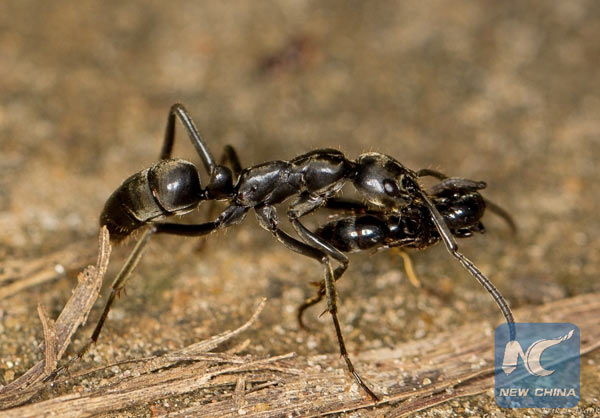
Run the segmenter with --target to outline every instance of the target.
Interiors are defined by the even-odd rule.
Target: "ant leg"
[[[316,236],[313,232],[309,231],[298,219],[290,218],[292,225],[302,240],[308,244],[317,248],[324,253],[340,263],[340,266],[333,271],[332,278],[334,283],[339,280],[346,270],[350,261],[346,255],[321,238]],[[306,328],[302,320],[302,316],[305,310],[323,299],[323,295],[327,295],[327,283],[321,282],[319,290],[317,295],[305,301],[298,309],[298,323],[301,328]],[[333,291],[333,296],[336,296],[334,284]]]
[[[221,158],[221,165],[225,165],[228,161],[230,163],[233,173],[236,177],[240,176],[242,170],[242,166],[236,151],[231,145],[228,144],[224,146],[223,154]]]
[[[349,262],[348,258],[333,246],[310,231],[298,220],[299,217],[310,212],[324,203],[324,198],[307,195],[300,197],[296,202],[291,205],[288,211],[288,215],[293,227],[304,242],[315,247],[342,264],[338,269],[343,268],[342,272],[346,269]],[[349,357],[337,315],[337,294],[335,286],[335,273],[332,268],[328,257],[326,258],[325,291],[325,295],[327,299],[328,310],[332,318],[338,341],[341,356],[343,357],[349,371],[357,382],[370,397],[375,401],[379,400],[372,390],[365,384],[360,376],[356,371]]]
[[[324,256],[329,255],[334,257],[341,265],[335,269],[334,275],[338,278],[342,276],[349,264],[349,259],[335,248],[331,247],[336,254],[335,255],[329,254],[321,249],[304,242],[298,240],[281,230],[278,225],[279,221],[276,210],[272,205],[262,205],[254,208],[260,226],[274,234],[277,239],[288,248],[303,255],[319,260]]]
[[[443,218],[426,193],[421,188],[414,189],[424,202],[430,211],[431,217],[437,230],[449,253],[453,255],[469,273],[475,277],[478,281],[490,294],[503,314],[510,329],[510,340],[516,339],[516,334],[513,315],[506,301],[498,290],[468,258],[458,251],[458,246]],[[442,174],[433,170],[424,169],[417,174],[428,173],[423,175],[431,175]]]
[[[57,369],[45,379],[50,382],[57,376],[66,370],[77,360],[83,357],[90,348],[92,344],[96,342],[102,329],[114,300],[129,278],[142,257],[144,249],[155,230],[150,226],[144,233],[132,251],[127,260],[115,278],[111,286],[112,289],[101,316],[97,323],[92,335],[86,344],[80,350],[77,355],[73,357],[63,366]]]
[[[438,183],[434,185],[429,189],[429,193],[435,195],[447,190],[454,191],[475,191],[484,189],[487,186],[485,182],[481,181],[477,181],[453,177],[442,180]]]
[[[304,311],[314,305],[318,303],[322,300],[325,295],[325,281],[320,281],[322,282],[316,283],[319,287],[316,294],[312,298],[308,298],[298,307],[297,316],[297,321],[300,328],[306,330],[310,329],[304,324],[303,317]],[[347,265],[343,265],[335,269],[334,274],[334,281],[339,280],[346,269]]]
[[[92,343],[96,343],[115,298],[123,288],[129,278],[139,262],[143,254],[143,252],[150,238],[155,231],[155,230],[152,226],[146,230],[132,251],[127,260],[115,278],[111,286],[111,292],[105,306],[102,314],[88,342],[78,353],[76,358],[81,358],[88,350]]]
[[[405,271],[412,285],[417,288],[421,287],[421,283],[416,274],[414,270],[412,262],[410,257],[408,253],[402,249],[397,247],[395,249],[398,254],[403,258],[404,266]]]
[[[360,386],[373,400],[378,401],[379,399],[369,387],[364,382],[360,376],[356,371],[348,355],[347,351],[337,316],[336,292],[333,278],[337,273],[340,277],[346,269],[348,264],[348,260],[346,256],[340,253],[345,259],[341,266],[336,269],[335,274],[332,268],[329,256],[319,248],[315,248],[308,244],[297,240],[278,228],[278,220],[275,207],[268,205],[263,205],[255,209],[257,217],[261,226],[274,234],[278,240],[288,248],[300,254],[316,259],[322,263],[325,269],[325,289],[328,302],[328,309],[332,317],[341,354],[345,361],[349,371]]]
[[[322,205],[326,204],[327,198],[317,195],[303,194],[296,201],[291,204],[288,210],[288,216],[290,221],[296,232],[304,242],[320,250],[340,263],[347,266],[349,262],[348,257],[341,252],[326,241],[307,229],[299,220],[299,218],[311,212]]]
[[[327,257],[327,265],[325,279],[325,287],[329,313],[330,313],[333,321],[340,350],[341,355],[345,361],[349,371],[357,382],[363,389],[376,403],[379,399],[369,387],[365,384],[360,376],[356,371],[348,355],[337,315],[337,304],[336,300],[337,298],[332,268],[329,260]]]
[[[448,178],[448,176],[438,171],[431,169],[422,169],[417,171],[417,175],[418,177],[422,177],[429,176],[434,177],[440,180],[444,180],[444,179]]]
[[[325,292],[328,302],[328,310],[331,315],[335,330],[341,355],[346,363],[348,370],[362,389],[376,402],[379,400],[378,396],[367,386],[356,370],[348,354],[339,322],[337,315],[337,304],[336,302],[337,296],[333,278],[337,274],[339,274],[338,279],[342,274],[345,269],[341,270],[339,266],[334,273],[328,256],[322,253],[319,261],[325,266]],[[313,251],[321,252],[301,242],[296,240],[280,230],[276,234],[278,240],[291,249],[298,252],[292,247],[301,248],[299,247],[309,248]],[[301,314],[299,311],[299,321],[301,321]],[[307,253],[299,252],[303,255],[308,255]],[[323,296],[319,296],[320,301]]]
[[[302,317],[305,310],[310,307],[321,301],[326,294],[328,298],[328,308],[331,305],[336,306],[336,301],[330,302],[329,297],[336,297],[335,287],[334,283],[338,280],[348,267],[349,261],[348,257],[325,241],[315,235],[310,231],[297,219],[290,218],[290,221],[298,234],[304,241],[316,247],[324,253],[333,258],[342,264],[332,273],[332,278],[333,292],[327,295],[327,282],[321,282],[317,295],[308,299],[299,307],[297,317],[300,328],[306,328],[303,322]],[[340,351],[343,353],[345,349],[345,345],[342,350],[343,338],[340,343]],[[331,314],[335,317],[334,322],[337,322],[337,315]],[[340,340],[341,335],[337,337]]]
[[[142,257],[143,251],[149,240],[152,234],[165,233],[174,235],[193,236],[200,236],[208,234],[220,228],[223,228],[240,222],[244,219],[247,209],[242,207],[232,205],[225,209],[218,218],[214,221],[202,224],[195,224],[191,225],[168,223],[160,223],[152,224],[145,232],[134,248],[132,252],[115,279],[111,286],[111,292],[105,306],[102,314],[97,324],[89,341],[78,353],[77,358],[81,358],[87,351],[92,343],[96,343],[115,298],[124,287]]]
[[[326,255],[322,251],[292,237],[277,227],[279,222],[275,207],[268,205],[264,205],[259,207],[255,208],[256,215],[261,226],[272,233],[277,239],[280,242],[289,249],[300,254],[314,259],[321,262]],[[307,300],[304,304],[300,306],[297,316],[299,326],[303,329],[307,329],[302,320],[303,311],[307,308],[319,302],[325,294],[325,286],[324,281],[320,281],[319,290],[316,296]],[[347,268],[348,263],[343,263],[336,269],[334,273],[336,280],[340,278]]]
[[[214,158],[213,158],[204,141],[200,135],[193,121],[184,106],[179,103],[175,103],[170,109],[167,122],[163,146],[160,155],[159,159],[166,159],[171,157],[174,142],[175,130],[175,117],[178,117],[188,132],[189,137],[193,145],[200,156],[208,173],[212,173],[215,166]]]
[[[500,206],[493,202],[485,198],[484,199],[487,208],[492,212],[503,219],[508,225],[512,233],[516,234],[518,229],[516,224],[514,220],[510,214],[504,209]]]
[[[451,251],[450,252],[463,266],[471,274],[475,277],[478,281],[490,294],[503,314],[509,327],[510,333],[510,341],[515,340],[516,334],[514,323],[514,318],[510,308],[504,298],[499,291],[470,260],[457,250]]]
[[[327,209],[335,210],[339,210],[355,214],[364,214],[369,212],[369,207],[361,202],[359,201],[341,198],[334,197],[326,200],[324,207]]]
[[[318,290],[316,294],[312,297],[305,300],[299,307],[297,311],[297,321],[300,328],[304,330],[310,330],[304,323],[303,318],[304,311],[310,307],[318,303],[324,298],[325,292],[324,282],[321,282]]]
[[[511,310],[503,297],[497,289],[470,260],[458,251],[458,246],[452,235],[439,212],[435,206],[424,191],[417,189],[416,191],[429,209],[432,220],[449,253],[453,255],[469,273],[473,275],[479,282],[490,294],[502,312],[507,322],[510,329],[510,337],[512,341],[516,338],[516,333],[514,325],[514,319]]]
[[[428,198],[424,192],[420,192],[421,196],[430,210],[434,223],[448,250],[461,264],[471,274],[476,278],[479,282],[490,294],[502,312],[508,324],[510,331],[510,340],[515,340],[516,334],[513,315],[506,301],[498,290],[468,258],[458,251],[458,247],[451,235],[441,216],[433,204]],[[484,199],[489,208],[503,218],[509,225],[511,229],[516,230],[516,226],[510,215],[499,206],[485,199]],[[443,181],[449,177],[437,171],[429,169],[424,169],[417,172],[417,176],[433,176]]]
[[[328,199],[318,196],[313,196],[306,194],[299,197],[295,202],[291,204],[288,210],[288,215],[292,225],[302,240],[312,246],[316,247],[326,254],[332,257],[341,264],[335,271],[333,275],[334,281],[338,280],[347,268],[349,261],[346,255],[342,253],[327,242],[308,230],[298,219],[300,217],[310,212],[321,205],[329,205],[330,208],[353,211],[363,211],[368,209],[362,203],[350,200],[334,198]],[[303,314],[306,309],[321,301],[326,292],[326,286],[322,280],[317,295],[308,299],[299,307],[297,317],[300,328],[306,328],[302,319]]]
[[[325,294],[325,286],[323,280],[319,284],[319,288],[316,295],[305,300],[303,304],[299,306],[297,314],[297,320],[300,328],[307,330],[308,329],[304,323],[303,318],[303,314],[305,310],[321,301]],[[405,271],[412,285],[417,288],[421,287],[421,283],[414,270],[412,262],[408,253],[401,249],[396,247],[391,249],[396,251],[403,259]],[[334,273],[334,280],[338,281],[337,269]]]

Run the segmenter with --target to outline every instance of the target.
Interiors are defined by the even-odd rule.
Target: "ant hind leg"
[[[193,145],[200,156],[206,169],[209,174],[213,172],[215,167],[214,159],[185,107],[179,103],[175,103],[170,109],[166,127],[164,140],[159,159],[166,159],[171,157],[174,143],[175,131],[175,118],[178,117],[188,132],[189,137]]]

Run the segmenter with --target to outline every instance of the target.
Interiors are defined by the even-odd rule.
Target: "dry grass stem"
[[[205,417],[242,415],[252,417],[277,416],[296,414],[303,416],[318,416],[360,410],[366,415],[385,413],[392,417],[401,417],[456,398],[487,392],[493,387],[493,351],[492,326],[486,322],[466,325],[452,332],[444,333],[422,340],[402,344],[393,349],[380,349],[354,355],[363,375],[384,398],[377,406],[362,393],[346,372],[337,353],[300,359],[290,354],[260,359],[228,353],[209,353],[201,350],[211,350],[249,327],[255,321],[263,306],[264,300],[250,320],[239,328],[160,356],[141,359],[128,368],[123,366],[128,362],[120,363],[119,371],[99,385],[86,392],[75,392],[25,406],[2,411],[7,416],[34,417],[52,414],[68,417],[89,416],[114,412],[117,404],[119,409],[140,407],[156,401],[170,399],[169,416],[191,416]],[[576,322],[582,331],[581,352],[586,353],[600,347],[600,294],[588,294],[547,304],[537,308],[517,310],[516,314],[520,321]]]
[[[70,343],[72,336],[80,325],[86,321],[88,315],[98,296],[108,264],[111,250],[108,231],[102,227],[99,239],[99,248],[97,261],[95,266],[88,266],[83,272],[78,275],[78,284],[55,323],[49,319],[41,306],[38,310],[44,328],[45,348],[45,360],[41,360],[20,377],[4,387],[0,391],[0,408],[5,408],[23,403],[47,386],[41,380],[53,371]]]

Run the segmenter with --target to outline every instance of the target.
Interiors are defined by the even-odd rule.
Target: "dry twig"
[[[251,325],[252,319],[239,329],[164,355],[141,360],[129,370],[117,374],[106,383],[87,393],[72,393],[23,407],[2,411],[5,416],[34,417],[52,414],[68,417],[96,415],[115,411],[115,404],[120,408],[141,407],[157,400],[175,399],[168,404],[175,405],[179,396],[194,392],[193,405],[167,410],[170,417],[185,416],[211,417],[216,416],[235,416],[264,417],[289,415],[316,416],[360,410],[368,416],[373,405],[344,371],[338,354],[295,359],[290,365],[290,355],[259,359],[224,353],[207,353],[200,350],[210,349]],[[382,349],[363,353],[357,356],[365,376],[378,392],[387,395],[372,413],[400,417],[460,397],[486,392],[493,387],[493,348],[492,327],[486,322],[462,327],[451,333],[443,333],[427,339],[403,344],[393,349]],[[600,348],[600,294],[588,294],[547,304],[543,306],[516,312],[521,321],[572,322],[581,328],[581,354]]]
[[[49,376],[56,368],[57,362],[58,360],[56,355],[57,337],[55,321],[50,318],[49,317],[44,307],[39,302],[38,307],[38,313],[43,326],[45,350],[44,376]]]
[[[86,321],[88,315],[98,296],[108,264],[111,250],[108,232],[104,226],[100,233],[98,258],[95,266],[88,266],[83,272],[78,275],[78,285],[53,326],[43,309],[38,309],[44,329],[45,343],[45,359],[37,363],[24,374],[0,390],[0,409],[24,403],[46,386],[41,380],[54,370],[57,362],[62,356],[70,343],[72,336],[80,325]]]

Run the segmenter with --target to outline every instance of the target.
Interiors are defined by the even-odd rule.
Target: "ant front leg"
[[[337,316],[336,291],[333,277],[334,278],[337,273],[340,277],[346,269],[348,264],[348,260],[346,256],[340,253],[344,260],[342,266],[338,267],[334,273],[328,254],[322,250],[300,241],[290,236],[278,227],[278,220],[276,209],[272,206],[268,205],[264,205],[255,208],[257,217],[261,226],[273,233],[276,238],[289,249],[303,255],[317,260],[324,266],[325,274],[325,291],[328,302],[328,309],[332,316],[340,349],[340,353],[346,362],[349,371],[360,386],[373,400],[378,401],[379,399],[375,394],[364,382],[355,369],[348,355]]]
[[[449,253],[456,258],[467,271],[476,278],[479,283],[488,291],[503,314],[510,329],[510,337],[511,341],[516,339],[516,334],[513,315],[507,303],[499,291],[475,265],[466,257],[462,253],[458,251],[458,246],[453,236],[441,215],[426,193],[419,189],[415,189],[416,192],[428,208],[433,222],[437,230]]]
[[[326,266],[324,284],[328,310],[332,318],[341,355],[346,363],[348,370],[360,386],[374,401],[380,400],[364,382],[356,370],[348,354],[339,322],[337,314],[337,293],[335,285],[335,277],[339,278],[347,268],[349,261],[346,255],[342,253],[326,241],[319,237],[309,230],[300,222],[298,218],[313,211],[317,208],[323,205],[326,201],[325,197],[316,195],[304,194],[293,203],[288,210],[288,215],[293,227],[305,243],[316,248],[322,252],[327,256],[324,260]],[[330,256],[342,264],[334,271],[331,265]],[[308,301],[311,303],[318,298],[318,296]]]
[[[514,322],[514,318],[511,310],[506,301],[500,292],[474,264],[466,257],[456,249],[449,251],[461,264],[470,274],[474,276],[477,280],[488,292],[492,297],[504,316],[508,325],[510,334],[510,340],[512,341],[516,339],[516,332]]]

